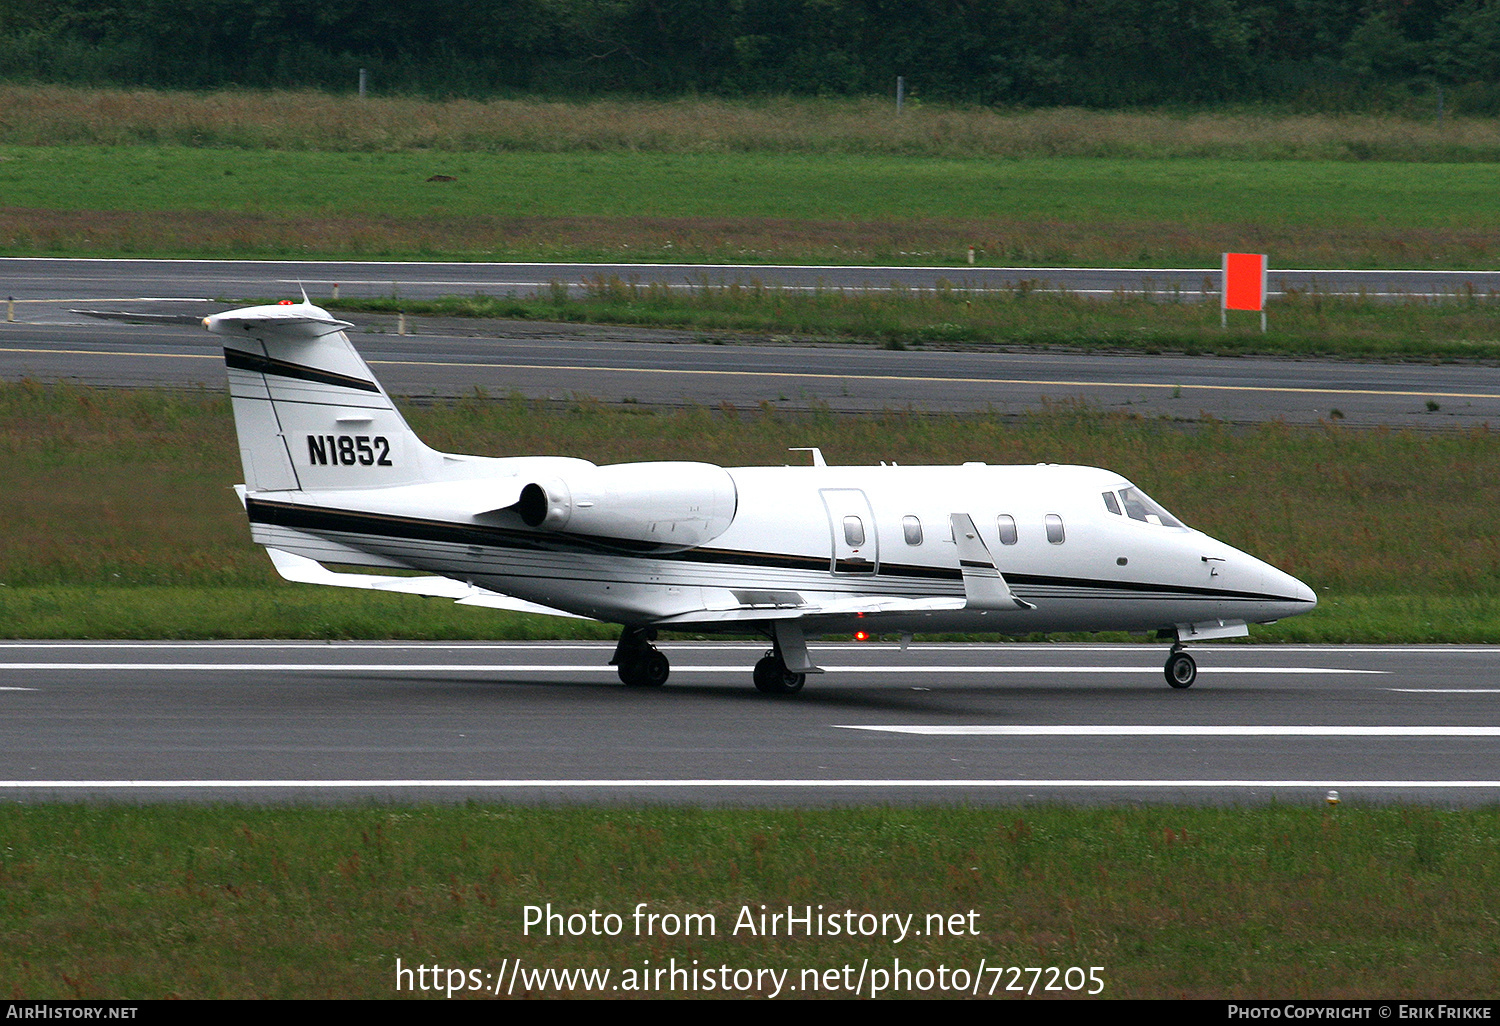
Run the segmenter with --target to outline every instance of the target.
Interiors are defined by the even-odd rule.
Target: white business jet
[[[1308,611],[1317,600],[1305,583],[1183,524],[1128,481],[1107,470],[1077,466],[841,467],[828,466],[815,448],[809,466],[726,468],[695,462],[649,462],[602,466],[580,459],[551,456],[480,457],[436,452],[418,439],[347,338],[349,326],[304,300],[228,311],[204,319],[205,328],[222,337],[245,480],[241,492],[254,536],[288,580],[449,598],[463,604],[603,620],[624,626],[611,663],[627,686],[660,687],[670,675],[668,658],[652,644],[661,628],[763,634],[772,646],[752,673],[759,691],[795,694],[813,672],[806,636],[858,632],[935,632],[1154,631],[1173,641],[1164,674],[1175,689],[1192,686],[1198,669],[1184,642],[1246,635],[1249,626]],[[404,576],[331,570],[327,564],[409,572]]]

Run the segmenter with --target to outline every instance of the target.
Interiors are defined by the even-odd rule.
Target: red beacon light
[[[294,305],[293,301],[285,299],[278,301],[278,305],[285,306]]]
[[[855,632],[854,637],[855,640],[861,642],[866,641],[870,638],[868,632],[862,631],[863,630]]]

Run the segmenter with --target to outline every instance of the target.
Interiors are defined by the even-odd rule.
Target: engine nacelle
[[[539,479],[523,486],[515,509],[528,526],[548,531],[654,543],[676,548],[688,548],[708,542],[728,528],[736,512],[737,494],[733,479],[722,467],[694,462],[652,462],[593,467],[567,476]]]

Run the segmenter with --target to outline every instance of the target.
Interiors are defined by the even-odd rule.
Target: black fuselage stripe
[[[446,522],[357,511],[350,511],[248,498],[247,509],[251,522],[306,531],[359,534],[392,540],[430,541],[528,551],[624,556],[696,563],[729,564],[758,569],[790,569],[829,572],[830,564],[828,557],[701,548],[664,552],[654,543]],[[1076,588],[1095,598],[1131,598],[1145,596],[1254,601],[1297,602],[1293,597],[1147,582],[1114,581],[1005,572],[1004,577],[1014,590]],[[883,563],[880,575],[961,582],[961,573],[958,569]],[[1110,596],[1109,591],[1127,594]]]
[[[378,393],[380,389],[376,382],[273,358],[225,346],[224,351],[226,365],[231,368],[343,387]]]

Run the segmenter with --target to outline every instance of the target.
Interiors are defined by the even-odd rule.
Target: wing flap
[[[887,598],[866,595],[820,603],[810,603],[795,607],[778,607],[763,605],[744,605],[731,608],[707,609],[692,611],[653,621],[662,626],[765,621],[781,621],[821,617],[878,616],[885,614],[905,614],[963,610],[967,607],[964,599],[948,598]]]
[[[580,619],[590,618],[494,592],[443,576],[402,577],[337,572],[310,558],[268,546],[266,550],[279,574],[291,582],[391,592],[450,599],[458,604]]]

